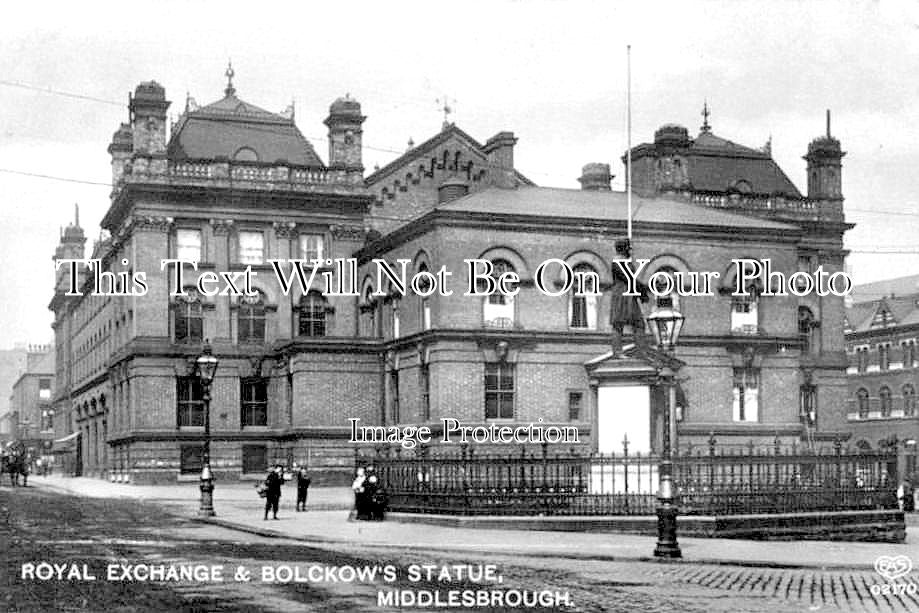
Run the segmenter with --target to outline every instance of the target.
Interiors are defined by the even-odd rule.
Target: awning
[[[76,442],[81,432],[75,432],[62,438],[53,441],[53,451],[68,451],[76,447]]]

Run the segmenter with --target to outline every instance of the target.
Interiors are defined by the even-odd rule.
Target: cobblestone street
[[[378,594],[390,590],[435,591],[483,589],[550,591],[567,595],[571,611],[705,612],[816,611],[910,611],[919,606],[916,596],[874,598],[870,587],[884,581],[868,568],[791,568],[743,566],[686,561],[674,563],[561,556],[528,552],[447,549],[451,544],[432,540],[427,548],[347,541],[307,542],[268,532],[260,535],[194,521],[180,508],[147,501],[109,498],[79,498],[35,487],[15,490],[0,488],[3,540],[10,544],[3,552],[3,599],[9,611],[357,611],[406,610],[412,607],[378,606]],[[315,581],[296,583],[264,583],[256,573],[262,566],[321,567],[370,566],[393,564],[398,571],[394,581]],[[104,580],[105,565],[110,564],[220,564],[226,567],[226,581],[118,582]],[[413,564],[484,564],[496,564],[503,582],[490,586],[464,581],[410,581],[404,570]],[[99,581],[22,581],[21,564],[39,561],[87,564]],[[232,571],[240,567],[255,571],[251,581],[234,581]],[[736,542],[746,555],[753,556],[758,543]],[[422,540],[428,526],[409,526]],[[476,610],[511,610],[497,605]],[[904,578],[915,585],[916,573]],[[267,522],[275,530],[284,522]],[[385,529],[391,526],[377,523],[374,528]],[[391,523],[394,531],[405,527]]]

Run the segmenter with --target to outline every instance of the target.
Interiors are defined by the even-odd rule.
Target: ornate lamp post
[[[657,512],[658,522],[658,540],[654,553],[654,557],[681,558],[681,552],[677,540],[677,528],[676,524],[677,508],[674,502],[673,468],[671,436],[675,431],[675,421],[676,389],[675,372],[668,363],[660,370],[660,377],[668,389],[668,398],[665,425],[663,429],[663,445],[661,461],[659,467],[659,492]],[[652,312],[647,318],[658,347],[670,356],[676,344],[685,318],[680,312],[670,308],[663,308]]]
[[[201,383],[204,409],[204,440],[203,445],[201,482],[200,486],[201,496],[198,515],[208,517],[215,515],[213,504],[213,478],[210,467],[210,389],[218,364],[218,359],[213,355],[210,343],[205,341],[202,353],[196,358],[196,374]]]

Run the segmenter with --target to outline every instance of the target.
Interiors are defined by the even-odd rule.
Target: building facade
[[[51,449],[54,435],[54,420],[55,414],[52,404],[55,371],[54,354],[50,345],[30,345],[27,351],[25,368],[12,386],[9,398],[9,408],[11,429],[9,439],[22,442],[33,460],[41,459],[45,462],[51,462],[53,458]]]
[[[849,391],[846,426],[855,445],[866,450],[896,444],[899,452],[899,474],[912,477],[914,484],[919,477],[917,470],[917,441],[919,437],[919,412],[917,408],[916,392],[919,387],[919,354],[916,349],[919,338],[919,274],[858,286],[853,293],[853,302],[847,310],[846,346],[849,359],[848,375]]]
[[[308,464],[320,480],[345,480],[353,457],[350,418],[369,426],[430,425],[436,433],[447,417],[468,425],[534,423],[578,428],[573,451],[611,450],[609,424],[624,420],[647,451],[658,450],[663,424],[662,389],[650,384],[635,406],[608,413],[601,398],[614,370],[617,385],[628,379],[627,364],[649,359],[640,329],[625,338],[625,354],[609,352],[614,279],[610,263],[627,230],[626,194],[611,191],[609,165],[586,165],[579,190],[538,188],[514,168],[515,136],[503,130],[482,144],[452,124],[365,179],[361,153],[362,107],[348,96],[333,102],[328,117],[328,163],[322,161],[295,125],[292,111],[271,114],[240,99],[230,81],[221,101],[199,108],[192,99],[167,135],[165,90],[153,81],[138,85],[130,104],[131,118],[112,139],[113,202],[101,225],[108,236],[93,247],[94,268],[60,269],[53,303],[60,382],[54,404],[65,412],[58,438],[73,437],[84,472],[128,483],[198,479],[204,422],[203,393],[193,363],[208,339],[220,361],[210,397],[211,465],[220,478],[260,476],[268,463]],[[808,147],[808,197],[799,194],[768,154],[714,136],[707,122],[697,138],[670,124],[631,153],[636,191],[632,256],[651,260],[639,276],[646,285],[654,272],[717,271],[721,276],[709,296],[655,296],[641,307],[676,306],[687,316],[676,358],[680,363],[680,444],[702,443],[714,435],[722,444],[808,443],[844,434],[846,387],[842,297],[763,296],[764,284],[751,283],[747,300],[732,298],[733,257],[770,258],[776,272],[843,270],[842,150],[829,132]],[[337,260],[357,259],[353,290],[331,295],[297,286],[282,292],[270,260],[322,260],[317,272],[338,273]],[[494,274],[516,272],[520,279],[519,295],[465,296],[466,259],[490,260]],[[221,295],[222,271],[255,272],[248,296]],[[596,296],[575,296],[566,290],[562,262],[595,282]],[[83,234],[77,222],[64,232],[57,257],[82,257]],[[396,280],[380,272],[380,260],[401,271],[401,259],[408,277],[422,272],[418,286],[402,295]],[[129,294],[138,272],[146,271],[144,295],[104,296],[91,292],[97,279]],[[452,272],[452,294],[423,296],[441,268]],[[163,258],[189,260],[182,283],[160,265]],[[552,259],[545,278],[558,295],[548,296],[535,282],[540,263]],[[215,272],[213,285],[195,287],[194,280],[201,272]],[[83,295],[67,295],[73,281]]]

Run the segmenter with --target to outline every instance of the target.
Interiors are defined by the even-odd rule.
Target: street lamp
[[[196,360],[196,374],[200,381],[202,388],[202,396],[204,407],[204,440],[203,444],[201,482],[200,486],[201,494],[199,516],[211,517],[215,515],[213,504],[213,477],[210,467],[210,389],[218,364],[218,359],[213,355],[210,343],[206,340],[201,353]]]
[[[658,540],[654,553],[654,557],[677,558],[683,557],[677,541],[677,530],[676,519],[678,509],[674,502],[674,488],[672,475],[673,469],[671,436],[675,431],[676,387],[675,372],[668,362],[660,370],[661,379],[668,389],[665,425],[663,429],[663,445],[661,461],[659,467],[659,492],[657,512],[658,524]],[[671,308],[662,308],[651,313],[647,318],[657,345],[670,357],[675,347],[685,318],[679,311]]]

